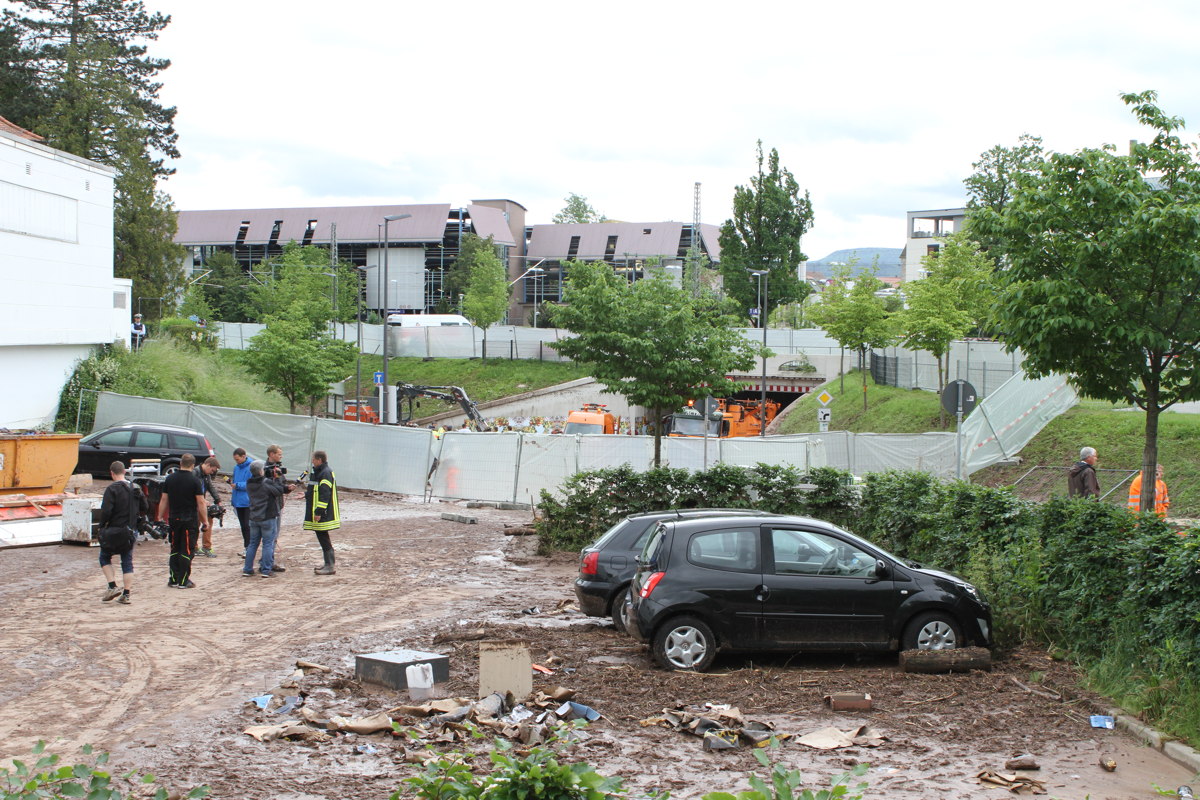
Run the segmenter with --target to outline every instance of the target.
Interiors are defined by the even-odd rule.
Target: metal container
[[[0,435],[0,495],[21,494],[35,495],[62,493],[78,461],[80,434],[4,434]]]

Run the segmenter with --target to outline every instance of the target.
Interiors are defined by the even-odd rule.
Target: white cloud
[[[1195,45],[1200,10],[1185,2],[1150,0],[1139,5],[1071,0],[925,6],[870,0],[853,4],[653,3],[613,0],[597,7],[539,1],[505,4],[475,0],[446,5],[356,0],[336,5],[305,0],[284,4],[209,0],[180,7],[153,51],[174,61],[164,75],[164,101],[178,105],[183,158],[167,187],[179,208],[304,205],[331,202],[466,202],[475,197],[511,197],[530,208],[529,222],[548,222],[568,192],[578,192],[612,217],[632,220],[691,219],[693,182],[703,182],[703,218],[718,224],[728,215],[733,188],[753,174],[755,139],[775,148],[815,201],[816,225],[803,245],[814,259],[838,248],[901,245],[906,210],[963,204],[962,182],[980,152],[1029,132],[1044,136],[1048,147],[1069,150],[1142,136],[1117,95],[1155,87],[1165,110],[1200,123]]]

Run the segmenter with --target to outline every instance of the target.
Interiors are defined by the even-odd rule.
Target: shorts
[[[116,554],[101,547],[99,555],[99,563],[101,567],[111,565],[113,555],[120,555],[121,570],[122,574],[129,574],[134,572],[133,561],[133,548],[131,547],[123,553]]]

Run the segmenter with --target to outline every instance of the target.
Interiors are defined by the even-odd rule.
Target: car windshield
[[[671,433],[687,436],[705,436],[704,419],[698,416],[684,415],[672,415]],[[708,422],[708,435],[714,437],[720,436],[720,420],[710,420]]]
[[[642,549],[640,554],[637,559],[639,564],[646,565],[657,556],[659,549],[665,534],[665,527],[660,523],[652,527],[652,532]]]
[[[603,425],[595,423],[567,422],[564,428],[565,434],[603,434]]]

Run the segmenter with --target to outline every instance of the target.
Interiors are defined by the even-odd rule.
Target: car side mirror
[[[99,449],[101,445],[99,441],[94,441],[90,443],[93,448],[95,449]]]
[[[892,572],[890,565],[885,561],[881,559],[876,561],[875,576],[881,579],[890,577]]]

